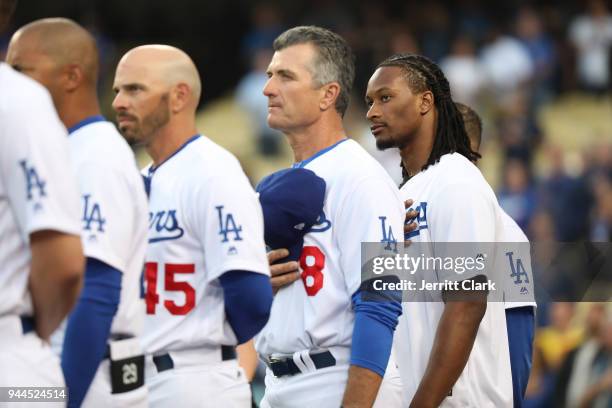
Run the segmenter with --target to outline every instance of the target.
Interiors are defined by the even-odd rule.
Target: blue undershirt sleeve
[[[68,407],[80,407],[105,353],[113,319],[117,311],[120,299],[122,272],[94,258],[87,258],[84,286],[75,308],[68,319],[63,346],[61,363],[68,389]]]
[[[401,291],[376,291],[373,287],[373,280],[363,282],[360,288],[352,297],[353,308],[355,313],[355,320],[353,332],[350,363],[373,371],[383,377],[386,369],[392,346],[393,334],[398,322],[398,318],[402,314],[401,297]],[[382,277],[382,280],[398,280],[395,276]]]
[[[514,407],[521,407],[524,397],[530,373],[532,361],[533,344],[535,323],[534,308],[531,306],[527,306],[509,309],[506,309],[506,318],[510,356],[513,389]]]
[[[233,270],[224,273],[218,278],[223,289],[226,317],[235,334],[239,344],[245,343],[262,330],[268,320],[273,298],[270,277],[263,274],[240,270]]]

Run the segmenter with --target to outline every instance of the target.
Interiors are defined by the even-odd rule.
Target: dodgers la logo
[[[391,225],[390,224],[387,230],[386,225],[386,216],[379,216],[380,222],[381,220],[382,236],[381,243],[388,243],[384,248],[386,250],[392,250],[393,252],[397,252],[397,242],[393,234]]]
[[[242,226],[237,226],[232,213],[223,214],[224,205],[214,207],[218,210],[219,230],[219,235],[223,235],[222,243],[228,242],[228,234],[232,233],[234,234],[233,239],[235,241],[241,241],[242,239],[239,232],[242,232]]]
[[[514,283],[517,285],[524,283],[529,283],[529,277],[523,264],[521,259],[517,258],[515,263],[513,258],[514,252],[506,252],[506,256],[507,256],[510,264],[511,270],[510,277],[514,279]]]
[[[97,231],[104,233],[104,225],[106,221],[102,216],[99,203],[90,204],[90,193],[82,196],[84,203],[83,217],[82,220],[84,223],[84,230],[90,231],[92,223],[97,223]]]
[[[154,213],[150,213],[149,232],[153,229],[158,236],[149,238],[149,243],[153,243],[166,240],[172,240],[177,239],[183,236],[184,230],[180,227],[176,213],[176,210],[164,210]]]
[[[26,197],[29,202],[33,197],[34,192],[37,191],[39,198],[46,196],[45,188],[46,182],[40,178],[34,166],[29,166],[26,159],[19,161],[19,163],[24,173],[26,179],[27,185],[27,192]]]
[[[413,210],[418,212],[418,215],[415,220],[418,224],[418,228],[410,233],[405,234],[404,238],[409,239],[419,235],[421,230],[428,229],[427,218],[427,208],[428,202],[420,202],[419,205],[414,208],[410,208],[405,211],[409,211]],[[411,219],[405,223],[412,222]]]

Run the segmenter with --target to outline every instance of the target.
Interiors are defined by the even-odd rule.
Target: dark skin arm
[[[434,342],[425,373],[409,407],[418,408],[438,407],[448,395],[462,372],[468,360],[477,334],[480,323],[486,311],[487,305],[486,301],[487,291],[453,291],[455,292],[444,292],[446,304],[438,325]]]
[[[418,211],[411,210],[406,212],[404,230],[404,234],[407,234],[417,229],[419,224],[415,220],[419,213]],[[409,209],[413,205],[414,201],[411,199],[404,201],[405,209]],[[404,246],[407,247],[411,244],[411,240],[405,240]]]
[[[382,377],[373,371],[359,366],[350,365],[348,379],[343,399],[342,408],[359,408],[372,407],[376,398],[380,386],[382,381]]]
[[[35,331],[41,339],[47,340],[74,306],[81,289],[85,262],[80,237],[49,230],[44,230],[30,234],[30,246],[32,255],[29,284],[35,316]]]

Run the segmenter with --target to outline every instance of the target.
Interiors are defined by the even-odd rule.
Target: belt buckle
[[[281,357],[275,357],[269,356],[267,360],[268,360],[268,364],[267,364],[269,368],[273,373],[275,377],[279,378],[284,376],[291,375],[288,364],[287,358]]]
[[[269,365],[285,361],[285,358],[277,357],[275,357],[271,355],[267,358]]]

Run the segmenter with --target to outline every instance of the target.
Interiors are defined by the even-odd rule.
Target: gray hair
[[[315,26],[298,26],[286,31],[276,38],[273,44],[274,51],[278,51],[291,46],[301,44],[313,44],[317,51],[317,56],[311,69],[314,82],[317,87],[334,82],[340,83],[340,92],[335,104],[336,111],[343,117],[347,109],[355,75],[355,57],[347,42],[339,35],[329,30]]]

